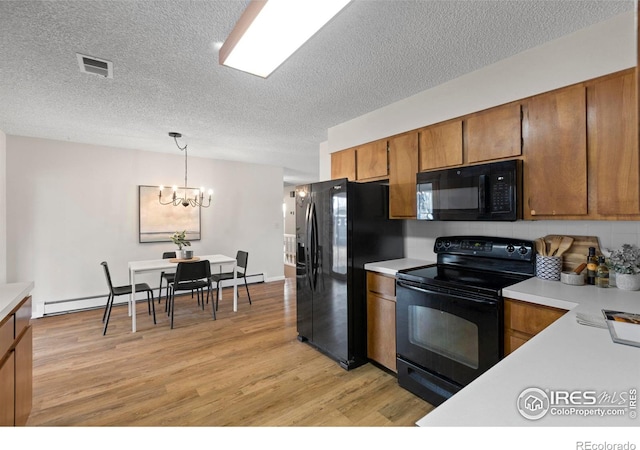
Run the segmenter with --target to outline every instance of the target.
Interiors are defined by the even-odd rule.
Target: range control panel
[[[534,256],[534,245],[533,241],[525,240],[514,238],[490,237],[466,236],[454,236],[450,237],[438,237],[435,242],[433,251],[437,254],[444,254],[478,256],[482,256],[491,258],[525,260],[533,260]]]

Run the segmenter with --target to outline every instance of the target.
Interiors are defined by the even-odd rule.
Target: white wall
[[[6,236],[6,160],[6,134],[0,130],[0,284],[6,283],[7,278],[6,265],[6,245],[7,241]]]
[[[437,236],[472,235],[510,237],[530,240],[552,234],[583,236],[594,236],[598,237],[601,249],[615,249],[625,243],[634,244],[640,246],[640,222],[634,221],[567,221],[563,220],[500,222],[430,222],[414,220],[406,220],[405,225],[405,256],[411,258],[434,260],[433,246]]]
[[[106,294],[106,285],[100,262],[106,260],[109,264],[115,284],[128,283],[127,261],[160,258],[163,251],[176,250],[172,243],[138,243],[138,185],[182,185],[184,173],[184,157],[178,151],[175,155],[88,145],[77,143],[13,136],[7,137],[7,238],[8,282],[34,280],[34,316],[45,313],[43,304]],[[249,252],[248,274],[263,273],[267,281],[283,278],[282,249],[283,222],[282,217],[282,168],[189,157],[189,184],[214,188],[213,206],[201,211],[202,240],[191,243],[195,254],[219,253],[233,256],[239,248]],[[158,280],[156,275],[141,280],[156,288]],[[104,299],[98,299],[96,304],[104,304]]]
[[[634,12],[616,17],[509,58],[436,87],[328,129],[328,153],[321,147],[320,158],[330,165],[330,152],[347,148],[519,99],[635,66],[636,58]],[[561,234],[598,236],[602,248],[616,247],[624,243],[640,244],[640,224],[635,222],[573,221],[519,221],[514,223],[478,222],[429,222],[408,219],[405,223],[405,257],[434,259],[433,244],[436,237],[446,235],[486,235],[532,239],[549,234]],[[330,172],[321,172],[321,179],[330,179]]]
[[[331,179],[331,160],[328,141],[325,141],[319,144],[319,180],[327,180]]]
[[[285,205],[284,218],[284,234],[295,234],[296,230],[295,209],[295,197],[291,197],[290,193],[295,190],[295,186],[288,186],[284,188],[283,197],[283,204]]]

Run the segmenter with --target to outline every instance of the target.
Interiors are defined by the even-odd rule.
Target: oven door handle
[[[462,298],[466,301],[489,305],[494,305],[498,303],[495,298],[487,298],[472,292],[468,292],[449,288],[440,288],[432,286],[427,287],[422,285],[400,280],[397,280],[397,286],[416,291],[429,294],[430,293],[440,293],[457,297]]]

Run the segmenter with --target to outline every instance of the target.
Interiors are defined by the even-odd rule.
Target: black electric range
[[[535,249],[533,241],[511,238],[468,236],[454,236],[437,238],[433,249],[437,256],[437,264],[398,271],[396,278],[396,336],[398,383],[436,406],[440,404],[500,360],[503,355],[503,289],[535,275]]]

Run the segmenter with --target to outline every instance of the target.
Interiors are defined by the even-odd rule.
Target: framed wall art
[[[164,205],[159,203],[159,186],[147,186],[139,185],[139,243],[160,242],[170,242],[173,234],[177,231],[186,231],[186,238],[190,241],[196,241],[201,239],[201,207]],[[172,196],[172,188],[163,188],[162,201],[169,201]],[[186,188],[188,197],[195,195],[196,188]],[[182,187],[178,194],[182,196]]]

